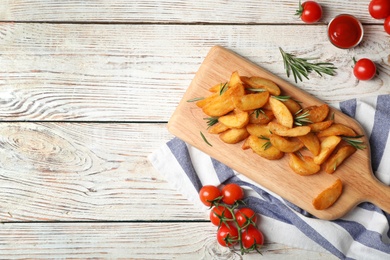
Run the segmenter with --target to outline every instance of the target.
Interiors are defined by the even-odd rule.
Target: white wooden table
[[[368,0],[344,1],[329,0],[319,1],[324,9],[323,19],[317,25],[304,25],[294,14],[299,1],[221,0],[200,0],[196,1],[172,0],[131,1],[125,0],[21,1],[3,0],[0,5],[0,219],[0,258],[95,258],[194,259],[224,256],[229,258],[229,254],[218,246],[215,239],[215,229],[208,221],[207,216],[174,190],[150,164],[146,157],[173,137],[166,129],[166,124],[206,54],[212,46],[221,44],[285,79],[294,82],[286,76],[278,47],[301,56],[318,57],[322,60],[332,62],[339,67],[337,76],[320,78],[313,74],[310,79],[296,85],[328,103],[351,98],[390,93],[390,37],[384,32],[381,22],[371,18],[367,10]],[[365,36],[361,46],[351,50],[341,50],[334,47],[327,40],[326,25],[332,17],[341,13],[355,14],[364,24]],[[272,234],[268,234],[269,240],[263,249],[263,256],[267,259],[332,259],[330,255],[293,248],[272,241]],[[369,57],[377,63],[380,75],[370,82],[357,82],[352,73],[352,58]],[[258,258],[254,255],[245,258]]]

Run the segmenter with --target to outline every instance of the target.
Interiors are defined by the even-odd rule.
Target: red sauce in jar
[[[363,36],[363,28],[361,24],[358,19],[351,15],[345,14],[337,16],[329,23],[328,28],[328,35],[330,42],[337,47],[347,49],[345,48],[350,48],[354,47],[359,44]]]

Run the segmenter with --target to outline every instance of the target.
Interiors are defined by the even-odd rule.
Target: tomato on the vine
[[[322,9],[321,5],[314,1],[307,1],[303,3],[299,2],[299,8],[296,12],[296,14],[300,17],[303,22],[308,23],[313,23],[317,22],[321,19],[322,15]]]
[[[232,219],[233,217],[232,213],[225,207],[221,205],[217,206],[216,206],[211,209],[209,217],[211,222],[216,226],[220,226],[223,222],[223,221],[228,219]]]
[[[387,33],[390,34],[390,16],[389,16],[385,19],[384,24],[384,28]]]
[[[373,78],[376,74],[376,67],[375,63],[371,60],[367,58],[362,58],[356,62],[353,70],[355,77],[360,80],[369,80]]]
[[[241,200],[244,198],[244,192],[242,188],[237,184],[233,183],[229,183],[231,184],[228,184],[222,188],[222,201],[227,204],[229,205],[233,205],[236,201]]]
[[[213,201],[215,201],[217,198],[221,196],[221,192],[218,187],[211,185],[204,185],[199,192],[199,197],[202,203],[207,206],[211,206]]]
[[[254,226],[250,225],[242,232],[242,241],[244,248],[260,247],[264,242],[264,237],[261,231]]]
[[[217,240],[219,244],[225,247],[229,247],[234,245],[237,244],[238,240],[238,229],[233,225],[229,224],[227,225],[223,225],[218,229],[217,234]]]
[[[371,16],[375,19],[384,19],[390,16],[390,1],[388,0],[372,0],[369,4],[368,9]]]
[[[240,208],[235,212],[235,216],[237,223],[239,227],[242,227],[248,224],[255,224],[257,220],[257,218],[256,214],[252,209],[248,208]]]

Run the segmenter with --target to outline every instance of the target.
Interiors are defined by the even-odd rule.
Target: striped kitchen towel
[[[191,201],[208,213],[208,208],[202,205],[198,198],[198,191],[205,184],[220,185],[236,182],[244,188],[246,195],[246,203],[260,215],[260,226],[267,240],[284,244],[321,252],[328,251],[340,259],[390,259],[390,214],[369,203],[362,203],[342,218],[332,221],[321,220],[314,217],[270,191],[191,146],[178,139],[174,138],[148,157],[157,170],[179,191]],[[332,105],[352,117],[358,120],[365,129],[370,141],[372,157],[372,167],[378,179],[390,186],[390,140],[389,136],[390,122],[390,95],[382,95],[380,96],[349,100]]]

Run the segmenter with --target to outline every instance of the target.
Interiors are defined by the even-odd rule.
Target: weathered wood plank
[[[62,258],[87,258],[116,259],[120,258],[133,259],[209,259],[216,257],[220,259],[239,259],[239,255],[229,252],[229,250],[218,245],[215,238],[216,228],[209,223],[198,223],[8,223],[1,225],[0,234],[2,241],[0,245],[0,258],[4,259],[27,258],[34,259],[49,258],[53,259]],[[317,260],[324,259],[336,259],[330,254],[308,251],[273,243],[267,243],[262,250],[262,258],[271,259],[311,259]],[[244,255],[244,259],[259,259],[259,254]]]
[[[360,47],[350,50],[341,50],[334,47],[328,42],[325,32],[327,26],[289,26],[269,25],[265,26],[209,25],[101,25],[89,24],[81,26],[74,24],[23,24],[1,23],[0,28],[0,116],[0,120],[54,120],[115,121],[167,121],[177,105],[183,94],[210,48],[215,45],[227,47],[281,77],[287,80],[278,46],[283,47],[285,51],[308,57],[319,57],[321,61],[333,62],[339,68],[337,76],[321,78],[314,74],[307,80],[296,85],[325,101],[338,101],[355,97],[390,93],[390,74],[389,55],[390,43],[381,26],[367,26],[367,32],[364,41]],[[380,74],[373,81],[357,82],[352,73],[353,58],[368,57],[376,61]]]
[[[165,124],[90,124],[61,123],[1,123],[0,130],[0,222],[19,221],[72,221],[87,220],[91,221],[110,220],[172,220],[205,219],[205,215],[169,185],[147,160],[146,156],[172,137],[166,130]]]
[[[192,1],[180,0],[155,0],[151,1],[143,0],[134,1],[120,0],[88,1],[48,1],[40,0],[34,1],[21,0],[17,1],[4,1],[0,7],[0,21],[38,21],[83,22],[120,22],[143,23],[226,23],[303,23],[294,15],[298,7],[298,1],[281,0],[272,2],[251,0],[245,1],[241,0],[235,1],[213,0]],[[348,13],[356,15],[365,23],[380,23],[370,17],[367,7],[369,3],[365,0],[353,1],[324,0],[320,2],[324,10],[324,15],[321,22],[327,22],[336,15],[342,13]]]

